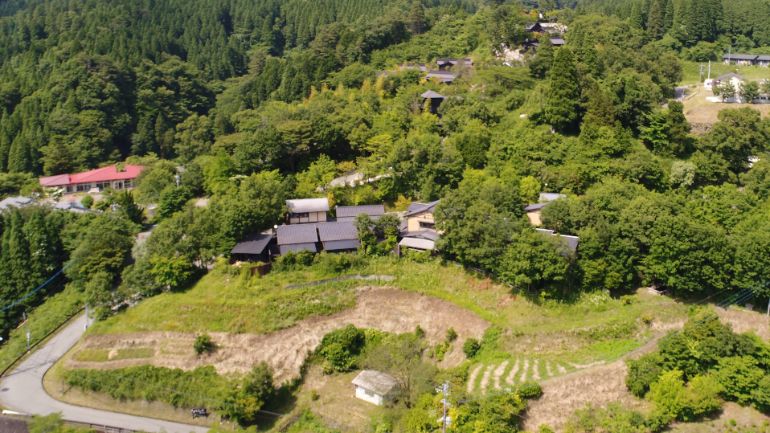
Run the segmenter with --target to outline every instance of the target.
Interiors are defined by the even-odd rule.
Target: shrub
[[[481,347],[480,343],[477,339],[473,338],[468,338],[463,345],[463,351],[468,359],[475,357]]]
[[[201,334],[196,337],[194,344],[194,349],[197,355],[201,355],[205,353],[212,353],[216,349],[216,345],[208,334]]]
[[[322,271],[328,274],[339,274],[360,264],[362,259],[358,256],[353,254],[335,253],[330,253],[322,252],[314,257],[314,264]]]
[[[537,399],[541,397],[543,393],[541,386],[536,382],[528,381],[518,386],[517,390],[518,394],[525,399]]]
[[[256,422],[256,417],[263,405],[275,395],[272,372],[264,361],[253,368],[251,372],[245,376],[241,383],[236,387],[231,390],[225,398],[220,408],[223,416],[233,420],[242,426]]]
[[[93,206],[94,202],[94,198],[90,195],[85,195],[81,200],[80,202],[82,206],[88,209],[89,209]]]
[[[423,328],[418,325],[415,328],[415,329],[414,333],[417,338],[421,339],[425,337],[425,332],[423,329]]]
[[[446,332],[446,341],[450,343],[455,341],[457,339],[458,335],[456,331],[452,328],[450,327]]]
[[[643,356],[636,360],[627,360],[628,370],[626,381],[626,385],[629,391],[636,396],[641,398],[649,391],[650,385],[656,381],[662,372],[661,361],[661,357],[656,353]]]
[[[685,386],[681,371],[674,370],[663,373],[655,383],[651,384],[648,398],[656,404],[653,413],[653,427],[658,429],[675,420],[684,421],[691,421],[718,410],[721,406],[721,401],[718,396],[721,388],[717,381],[710,376],[697,376],[693,378],[689,386]]]
[[[342,372],[351,371],[356,365],[357,358],[366,343],[366,336],[364,331],[359,329],[352,325],[347,325],[346,327],[331,332],[325,335],[320,344],[317,353],[325,360],[323,368],[325,374],[330,374],[336,372]]]
[[[717,381],[722,385],[725,398],[737,402],[742,405],[746,405],[754,403],[757,386],[765,376],[764,371],[758,367],[757,362],[754,358],[746,356],[734,357],[724,358],[720,360],[716,372]]]
[[[273,264],[272,270],[279,272],[292,270],[298,267],[303,267],[310,266],[313,262],[315,254],[305,251],[295,253],[291,252],[278,257]]]

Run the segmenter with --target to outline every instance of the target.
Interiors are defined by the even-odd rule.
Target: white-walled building
[[[373,370],[363,370],[353,379],[352,383],[355,388],[355,397],[376,405],[381,406],[392,402],[398,389],[398,383],[395,378],[385,373]]]

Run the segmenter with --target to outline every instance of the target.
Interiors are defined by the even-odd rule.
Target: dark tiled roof
[[[345,221],[343,222],[333,222],[319,223],[317,224],[319,237],[322,242],[346,240],[358,240],[358,233],[354,222],[350,221]]]
[[[248,237],[241,242],[235,245],[235,246],[231,251],[232,254],[247,254],[258,255],[263,253],[272,238],[272,235],[266,234],[257,234]]]
[[[384,205],[380,204],[375,204],[371,205],[349,206],[336,206],[336,214],[337,218],[354,218],[361,214],[364,214],[370,216],[382,216],[385,212]]]
[[[410,204],[405,215],[405,216],[409,216],[425,212],[433,209],[440,202],[438,200],[431,202],[427,203],[415,202]]]
[[[282,225],[277,228],[277,239],[278,245],[282,246],[292,244],[296,244],[313,243],[318,242],[318,236],[316,226],[316,224],[299,224],[295,225]]]

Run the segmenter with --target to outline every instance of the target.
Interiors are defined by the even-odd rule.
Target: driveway
[[[207,428],[94,409],[67,404],[54,399],[45,392],[42,382],[45,372],[78,341],[84,332],[86,322],[85,315],[80,315],[0,381],[0,405],[8,409],[28,414],[43,415],[59,412],[65,420],[104,425],[148,432],[187,433],[207,433]]]

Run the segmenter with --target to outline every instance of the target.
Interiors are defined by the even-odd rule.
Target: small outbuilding
[[[450,84],[456,79],[456,75],[449,71],[435,70],[431,70],[426,75],[426,79],[445,84]]]
[[[233,260],[240,261],[257,261],[268,262],[270,259],[270,245],[273,241],[274,237],[270,234],[262,233],[249,236],[237,244],[235,246],[231,251],[231,256]]]
[[[430,107],[429,109],[432,114],[438,114],[438,109],[441,104],[446,97],[432,90],[429,90],[425,92],[420,96],[425,100],[430,101]]]
[[[355,388],[355,397],[376,405],[381,406],[393,402],[399,387],[398,383],[395,378],[385,373],[373,370],[363,370],[353,379],[352,383]]]

